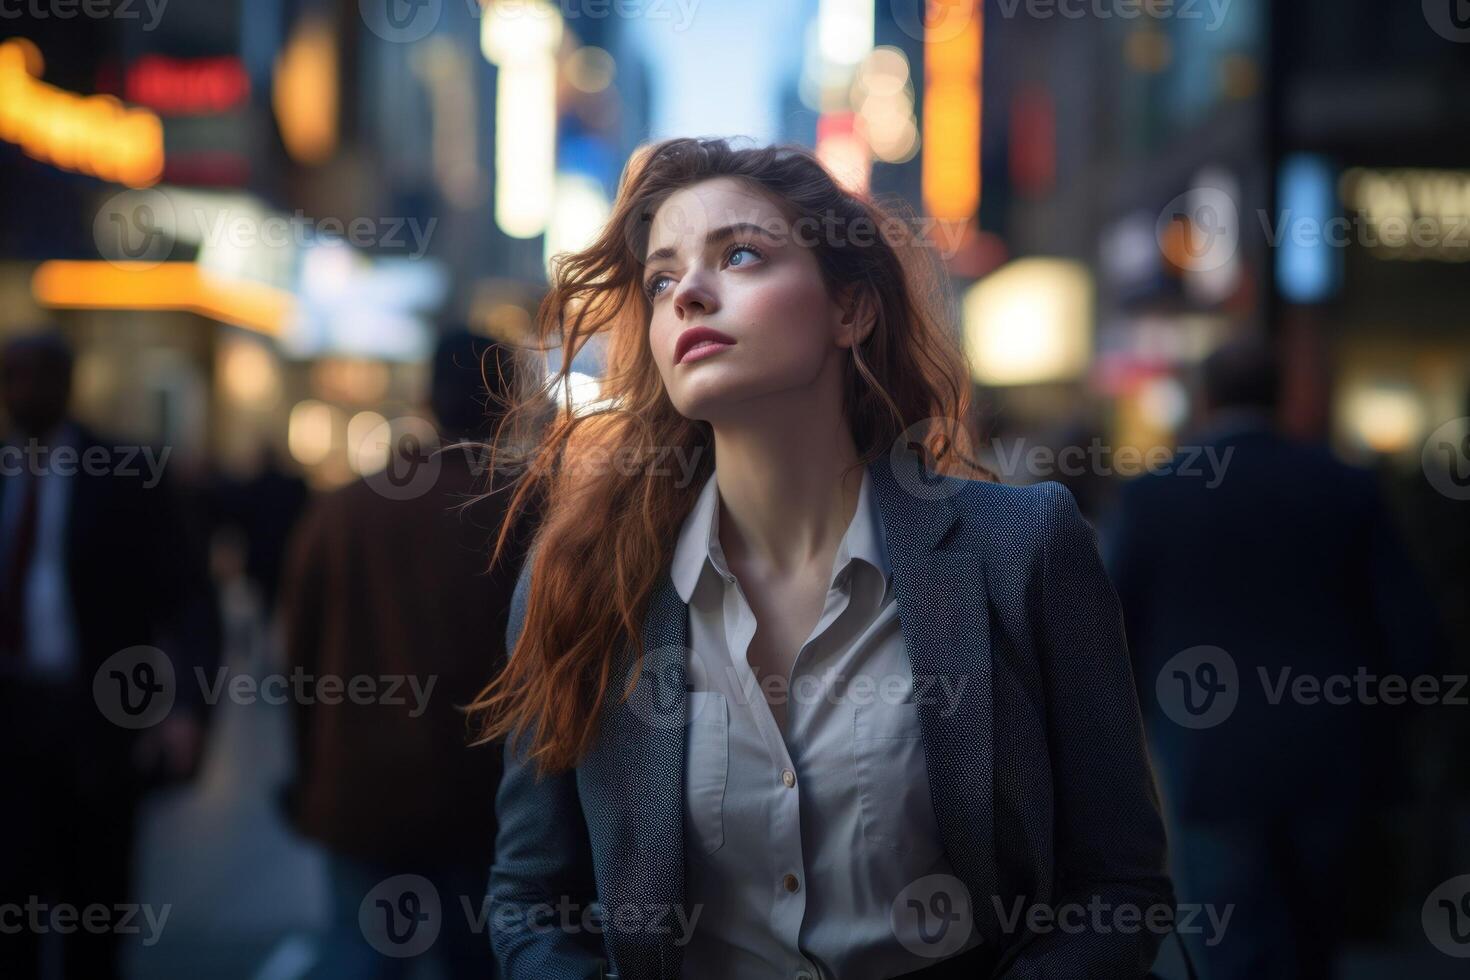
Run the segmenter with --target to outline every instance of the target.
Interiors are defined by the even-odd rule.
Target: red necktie
[[[19,475],[22,485],[20,506],[4,568],[3,589],[0,593],[0,657],[17,657],[23,655],[25,646],[25,585],[36,545],[38,516],[38,478],[29,472]]]

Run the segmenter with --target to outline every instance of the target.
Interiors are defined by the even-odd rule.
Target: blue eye
[[[737,245],[730,254],[729,264],[734,265],[744,264],[736,261],[736,257],[739,253],[744,252],[749,253],[757,258],[761,257],[759,252],[753,247],[746,245]]]
[[[729,251],[725,260],[727,265],[735,267],[743,266],[746,262],[736,258],[742,252],[748,253],[757,260],[764,259],[762,252],[751,244],[735,244]],[[650,300],[654,299],[666,291],[659,285],[667,280],[671,281],[667,275],[657,274],[648,279],[643,285],[643,291]]]

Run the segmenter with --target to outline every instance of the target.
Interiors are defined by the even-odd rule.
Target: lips
[[[687,359],[693,359],[711,354],[735,344],[735,339],[715,329],[705,326],[697,326],[684,330],[677,339],[674,355],[675,364],[683,363]]]

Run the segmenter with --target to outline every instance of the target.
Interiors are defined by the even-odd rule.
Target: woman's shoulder
[[[948,477],[955,485],[954,500],[964,516],[982,521],[988,529],[999,532],[1009,530],[1030,532],[1043,531],[1050,534],[1082,519],[1072,492],[1060,482],[1047,481],[1025,486],[1016,486],[987,481]]]
[[[954,533],[963,536],[959,547],[987,554],[992,560],[1029,565],[1034,560],[1095,545],[1092,529],[1081,515],[1072,492],[1059,482],[1049,481],[1023,486],[950,477],[956,484],[952,499],[964,525]]]

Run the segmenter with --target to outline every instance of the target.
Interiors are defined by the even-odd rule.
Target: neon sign
[[[0,139],[20,146],[27,155],[53,166],[136,187],[149,187],[161,178],[164,161],[163,127],[159,116],[145,109],[133,108],[108,95],[80,96],[40,81],[44,63],[37,47],[26,39],[13,39],[0,43]]]
[[[129,101],[150,107],[166,114],[197,115],[220,113],[235,109],[247,101],[250,93],[249,77],[240,59],[232,56],[190,59],[178,59],[155,55],[142,56],[126,74],[125,93]]]

